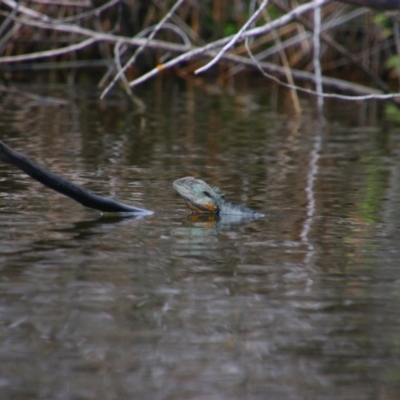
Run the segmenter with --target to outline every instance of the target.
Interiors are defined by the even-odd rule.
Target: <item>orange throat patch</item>
[[[189,201],[186,200],[186,201],[188,205],[191,210],[200,213],[216,213],[217,211],[217,207],[211,202],[206,203],[204,204],[200,207],[196,205],[195,205]]]

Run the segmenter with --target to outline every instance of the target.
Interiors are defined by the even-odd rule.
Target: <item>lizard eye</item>
[[[203,191],[203,194],[208,197],[211,198],[212,197],[207,191]]]

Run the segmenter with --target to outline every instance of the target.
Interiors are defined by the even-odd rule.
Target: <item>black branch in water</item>
[[[110,212],[127,213],[141,215],[149,215],[154,213],[152,211],[128,205],[109,198],[100,196],[90,192],[71,182],[45,169],[23,155],[12,149],[0,141],[0,160],[18,168],[34,179],[46,186],[58,192],[71,198],[86,207],[96,209],[105,212]]]

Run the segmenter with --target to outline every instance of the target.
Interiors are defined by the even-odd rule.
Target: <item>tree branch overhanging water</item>
[[[88,191],[77,185],[51,172],[40,166],[28,158],[12,149],[0,141],[0,161],[9,164],[18,168],[34,179],[46,186],[62,194],[71,198],[86,207],[95,209],[104,212],[109,212],[126,213],[132,215],[152,215],[152,211],[128,205],[117,201],[113,199],[97,195]]]

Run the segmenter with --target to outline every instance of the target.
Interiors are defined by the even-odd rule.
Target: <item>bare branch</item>
[[[78,21],[80,20],[89,18],[95,15],[98,15],[105,10],[109,9],[110,8],[121,1],[122,0],[111,0],[107,3],[106,3],[99,7],[83,13],[70,17],[62,18],[61,20],[65,22],[71,22]]]
[[[330,21],[324,22],[321,26],[321,31],[320,38],[339,53],[343,55],[348,60],[362,70],[375,85],[385,93],[390,93],[389,87],[375,74],[369,69],[369,67],[357,59],[357,57],[343,46],[338,43],[328,34],[323,31],[325,31],[346,23],[353,19],[358,18],[371,11],[366,8],[356,8],[356,9]],[[283,43],[284,46],[288,46],[299,41],[301,36],[310,35],[308,32],[290,39]],[[303,17],[299,17],[298,19],[307,29],[314,30],[313,24]],[[273,0],[274,5],[275,5],[284,12],[288,12],[289,8],[285,6],[278,0]],[[260,54],[255,57],[260,60],[271,54],[273,49],[269,49],[265,51],[265,57]]]
[[[209,63],[195,71],[195,75],[201,73],[207,70],[217,63],[221,58],[223,54],[233,47],[235,43],[239,41],[243,34],[253,23],[258,17],[267,5],[269,0],[264,0],[258,9],[244,25],[239,31],[220,51]]]
[[[320,55],[320,43],[321,21],[321,10],[318,6],[314,11],[314,32],[313,36],[314,52],[313,58],[315,78],[316,78],[316,90],[318,94],[317,99],[317,104],[319,116],[322,117],[323,113],[323,107],[324,103],[323,98],[323,91],[321,74]],[[315,0],[315,3],[320,4],[322,0]]]
[[[173,67],[183,61],[186,61],[196,56],[207,53],[210,54],[209,51],[224,45],[234,37],[231,34],[231,36],[215,41],[200,48],[196,48],[187,52],[184,54],[175,58],[167,63],[160,65],[146,74],[129,83],[131,87],[143,82],[156,75],[162,70]],[[313,10],[317,7],[319,7],[324,4],[327,4],[333,0],[322,0],[317,6],[314,2],[305,4],[298,7],[282,17],[277,19],[258,28],[254,28],[242,33],[242,38],[246,38],[259,35],[264,34],[284,25],[300,15],[306,12]]]
[[[120,42],[136,46],[140,46],[146,43],[148,47],[170,51],[179,52],[187,51],[189,47],[185,45],[177,44],[163,41],[155,40],[148,42],[147,39],[141,38],[132,38],[106,33],[98,32],[75,25],[65,24],[59,22],[55,20],[50,20],[51,23],[29,19],[24,19],[16,18],[12,16],[7,17],[25,25],[31,26],[39,28],[76,34],[89,37],[98,41],[103,41],[111,43],[115,43]],[[21,61],[15,58],[19,56],[8,56],[5,62],[10,62]],[[1,63],[6,58],[0,58]]]
[[[3,0],[1,1],[12,9],[24,14],[29,17],[35,18],[46,21],[51,21],[52,19],[44,14],[40,13],[22,5],[13,0]]]
[[[292,21],[292,20],[309,11],[313,11],[315,9],[332,2],[332,0],[322,0],[319,2],[312,2],[301,5],[289,12],[285,15],[277,19],[270,23],[266,24],[261,27],[255,28],[248,31],[244,33],[242,37],[245,38],[252,36],[256,36],[267,33],[274,29],[278,28]]]
[[[259,8],[237,33],[198,47],[191,46],[189,37],[176,25],[167,23],[167,19],[177,17],[173,14],[185,0],[177,0],[174,5],[155,26],[147,28],[133,38],[84,28],[71,22],[91,17],[119,3],[121,0],[110,0],[102,6],[87,12],[63,19],[53,18],[22,5],[13,0],[2,0],[2,3],[11,8],[11,12],[0,11],[6,17],[1,28],[7,34],[3,36],[4,45],[10,42],[14,31],[10,22],[14,20],[16,29],[26,26],[42,30],[66,33],[75,43],[64,47],[21,55],[0,57],[0,64],[34,60],[65,54],[79,50],[97,42],[113,44],[116,74],[111,83],[102,94],[102,98],[117,80],[123,78],[127,92],[131,88],[155,76],[162,70],[176,66],[183,61],[187,61],[200,56],[211,58],[210,62],[195,72],[199,73],[206,70],[222,59],[243,66],[256,67],[267,77],[290,89],[304,92],[318,97],[318,101],[321,106],[324,98],[335,98],[345,100],[392,99],[400,97],[400,93],[384,94],[377,90],[342,80],[322,76],[320,61],[320,39],[326,39],[321,35],[321,30],[331,28],[349,18],[365,13],[365,9],[355,10],[356,14],[348,13],[341,18],[321,25],[319,8],[331,2],[333,0],[315,0],[296,7],[281,17],[255,28],[251,26],[267,5],[267,0],[259,0]],[[258,60],[267,54],[253,55],[247,40],[272,32],[306,13],[314,10],[314,74],[308,72],[291,69]],[[124,74],[127,67],[132,64],[145,48],[158,49],[170,53],[179,53],[172,59],[158,65],[153,69],[128,83]],[[288,72],[297,80],[309,81],[316,84],[316,91],[297,87],[291,80],[288,85],[269,73],[281,76]],[[160,29],[171,29],[179,35],[184,44],[153,39]],[[137,47],[134,54],[125,66],[121,65],[121,58],[124,52],[124,45]],[[229,51],[239,42],[244,40],[249,57],[236,55]],[[341,91],[347,91],[358,95],[354,96],[323,93],[323,87],[333,87]],[[285,43],[276,47],[282,53]],[[295,39],[287,41],[293,43],[301,35],[297,35]],[[147,38],[142,36],[149,34]]]
[[[50,50],[22,55],[0,57],[0,64],[5,63],[17,62],[33,60],[44,58],[57,56],[75,51],[80,50],[91,45],[99,40],[94,37],[85,40],[76,44],[52,50]]]
[[[125,65],[124,67],[119,69],[115,77],[102,93],[100,97],[102,99],[104,98],[114,85],[115,83],[121,76],[126,70],[126,69],[134,63],[137,57],[149,44],[165,23],[182,3],[185,1],[183,0],[178,0],[171,9],[154,28],[150,35],[147,39],[145,43],[139,47]]]
[[[400,93],[384,94],[379,90],[368,88],[364,86],[347,82],[339,79],[322,77],[322,83],[326,85],[337,86],[342,90],[354,91],[356,92],[367,91],[371,94],[356,96],[349,96],[332,93],[319,93],[315,91],[297,86],[294,86],[281,81],[279,79],[265,71],[264,66],[270,63],[261,63],[256,59],[246,41],[246,48],[251,59],[262,74],[280,85],[289,89],[295,89],[301,92],[317,96],[322,96],[325,98],[331,98],[349,101],[372,100],[386,100],[400,98]],[[313,81],[315,80],[312,74],[301,71],[292,70],[293,75],[298,75],[295,77]],[[275,68],[275,73],[280,71],[276,68]]]
[[[278,48],[279,55],[286,73],[286,79],[290,84],[294,85],[293,77],[292,75],[290,66],[285,50],[283,49],[281,40],[277,30],[273,30],[272,32],[276,46],[274,46]],[[296,115],[301,115],[301,107],[297,91],[295,90],[290,90],[291,97]],[[271,21],[267,12],[265,10],[265,16],[267,21],[269,22]]]
[[[174,66],[182,61],[188,60],[192,58],[224,45],[232,39],[233,35],[220,39],[201,47],[190,50],[188,47],[172,43],[153,40],[150,41],[139,38],[130,38],[104,33],[95,32],[91,30],[74,25],[65,24],[58,20],[54,20],[42,14],[34,12],[36,17],[47,21],[26,20],[16,19],[17,21],[30,26],[34,26],[40,28],[84,35],[84,36],[95,37],[100,40],[116,43],[120,41],[124,43],[140,46],[145,44],[148,47],[180,52],[186,51],[186,53],[159,67],[159,70]],[[307,3],[298,7],[287,14],[261,27],[251,29],[243,33],[242,38],[246,38],[263,34],[284,25],[303,13],[313,10],[316,6],[315,3]],[[14,7],[19,7],[13,0],[2,0],[14,5]],[[321,0],[321,4],[327,4],[333,0]]]
[[[35,3],[50,5],[57,5],[75,7],[89,7],[93,6],[91,0],[33,0],[34,4]]]

